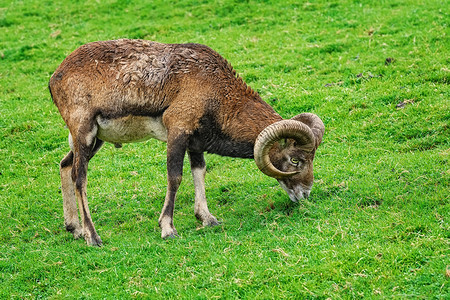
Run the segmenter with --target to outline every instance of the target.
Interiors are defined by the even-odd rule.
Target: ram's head
[[[288,120],[284,120],[274,123],[263,130],[258,137],[255,144],[254,151],[255,162],[260,170],[265,174],[278,180],[281,186],[288,194],[292,201],[297,201],[300,199],[308,197],[312,187],[314,178],[313,173],[313,162],[316,150],[321,143],[325,128],[323,123],[319,117],[310,113],[303,113]]]

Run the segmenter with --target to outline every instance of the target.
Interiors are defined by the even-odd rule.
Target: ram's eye
[[[292,164],[297,165],[298,165],[300,161],[299,160],[295,158],[291,158],[290,160]]]

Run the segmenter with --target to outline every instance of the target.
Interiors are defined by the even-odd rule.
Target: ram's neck
[[[232,142],[236,144],[243,144],[248,146],[243,148],[241,155],[236,155],[240,157],[253,158],[253,148],[256,140],[261,131],[265,129],[268,126],[282,119],[280,115],[274,111],[274,109],[261,99],[259,95],[255,92],[251,91],[246,97],[239,99],[233,103],[234,107],[228,107],[223,110],[230,109],[222,114],[224,117],[222,121],[222,130],[225,135],[229,137]]]
[[[235,139],[254,143],[260,132],[270,125],[278,121],[282,120],[281,116],[277,113],[266,103],[258,97],[260,99],[257,99],[246,101],[239,105],[239,109],[234,109],[227,117],[224,121],[223,131]]]
[[[189,150],[199,152],[208,152],[225,156],[245,158],[253,158],[254,154],[253,151],[255,142],[260,132],[269,125],[283,119],[276,112],[255,93],[252,93],[253,98],[238,98],[220,101],[213,106],[200,120],[198,129],[190,140]],[[218,109],[217,104],[221,107]]]

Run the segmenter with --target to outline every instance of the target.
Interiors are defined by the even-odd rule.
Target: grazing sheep
[[[142,40],[120,40],[93,42],[80,47],[65,59],[51,77],[49,87],[53,100],[69,130],[70,151],[60,163],[65,227],[76,238],[83,235],[89,245],[101,245],[102,241],[96,231],[90,215],[86,193],[87,171],[88,163],[105,141],[120,147],[122,143],[142,141],[152,138],[167,142],[167,171],[168,185],[164,204],[159,220],[163,238],[178,236],[173,223],[173,216],[175,197],[182,178],[183,157],[188,153],[195,187],[195,216],[205,225],[217,225],[218,221],[208,210],[205,193],[205,162],[203,153],[208,152],[230,157],[254,158],[259,169],[267,175],[277,179],[292,201],[296,201],[309,195],[313,182],[313,159],[324,132],[324,124],[315,114],[304,113],[285,121],[254,91],[243,82],[225,59],[207,46],[196,44],[164,44]],[[80,225],[77,209],[77,201],[82,221]]]

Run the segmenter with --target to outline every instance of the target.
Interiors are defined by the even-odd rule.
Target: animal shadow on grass
[[[285,215],[286,216],[291,216],[299,213],[302,214],[308,213],[313,206],[315,201],[313,197],[306,199],[302,199],[297,202],[294,202],[287,199],[282,201],[278,201],[274,203],[272,200],[269,200],[267,205],[264,212],[271,212]]]

